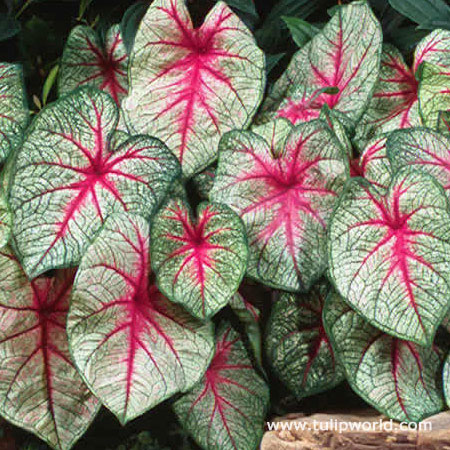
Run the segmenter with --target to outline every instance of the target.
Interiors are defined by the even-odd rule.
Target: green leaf
[[[0,13],[0,42],[5,41],[17,35],[21,31],[21,27],[19,22],[13,17],[8,14]]]
[[[450,407],[450,352],[445,359],[444,365],[443,368],[443,388],[445,399],[448,407],[449,405]]]
[[[143,18],[148,7],[148,1],[138,1],[130,6],[125,12],[122,19],[120,23],[120,29],[126,51],[129,54],[131,54],[133,47],[136,34],[137,30],[142,19]]]
[[[339,292],[351,306],[365,317],[371,324],[392,335],[424,345],[431,345],[436,330],[450,305],[450,214],[447,198],[442,187],[428,174],[405,168],[396,173],[384,195],[363,180],[356,178],[349,182],[337,206],[330,225],[328,245],[329,251],[329,274]]]
[[[4,247],[8,244],[11,236],[11,232],[12,218],[11,213],[7,199],[3,189],[0,187],[0,249]]]
[[[0,127],[1,131],[0,136],[0,162],[3,162],[8,155],[20,144],[23,138],[23,133],[29,121],[29,112],[23,80],[22,68],[16,64],[0,63]]]
[[[389,0],[389,4],[400,13],[415,22],[419,24],[421,28],[427,29],[442,28],[450,28],[450,6],[443,0]]]
[[[269,404],[269,390],[265,383],[252,366],[243,343],[238,334],[227,324],[222,322],[217,331],[215,354],[205,375],[189,392],[174,403],[174,410],[180,421],[204,450],[234,450],[238,449],[255,450],[259,446],[263,431],[263,423]]]
[[[397,421],[418,422],[443,410],[443,402],[439,377],[442,364],[442,352],[434,346],[427,348],[390,336],[371,326],[345,303],[339,295],[333,294],[327,298],[324,310],[324,322],[338,357],[345,369],[347,379],[353,389],[365,400],[380,412]]]
[[[313,38],[320,30],[320,29],[302,19],[294,17],[289,17],[283,16],[282,19],[286,24],[296,45],[300,48]]]
[[[269,362],[278,376],[283,382],[295,395],[298,399],[331,389],[344,379],[342,370],[335,356],[322,322],[322,312],[325,299],[330,289],[328,284],[321,282],[314,287],[308,294],[299,295],[282,293],[273,306],[267,327],[266,349]]]
[[[10,203],[13,214],[14,236],[24,269],[29,277],[33,277],[52,268],[73,266],[78,263],[87,245],[101,227],[105,219],[113,212],[136,212],[150,218],[164,198],[173,180],[179,176],[179,165],[174,157],[161,141],[145,136],[132,136],[118,148],[111,148],[109,141],[116,127],[119,116],[117,105],[108,94],[91,88],[81,88],[51,104],[42,110],[28,130],[26,138],[17,156],[12,177]]]
[[[255,25],[259,20],[259,16],[257,12],[255,7],[254,0],[226,0],[226,2],[242,19],[250,29],[253,29]]]
[[[149,226],[147,221],[141,217],[129,214],[117,214],[110,217],[82,258],[74,285],[67,327],[71,351],[76,365],[91,390],[102,402],[124,424],[177,393],[187,391],[202,377],[213,354],[213,332],[211,323],[195,320],[181,308],[165,299],[152,282],[149,257]]]
[[[225,135],[220,142],[220,155],[214,184],[210,194],[210,200],[228,204],[243,219],[247,232],[249,244],[249,254],[248,275],[268,285],[291,291],[308,290],[322,274],[327,265],[326,248],[326,228],[336,200],[348,175],[347,160],[339,143],[325,122],[318,120],[292,127],[286,120],[281,119],[256,128],[251,132],[236,130]]]
[[[42,93],[42,98],[44,107],[47,103],[48,96],[56,81],[59,70],[59,65],[55,65],[49,72],[47,77],[44,83]]]
[[[226,205],[215,203],[204,203],[199,206],[195,220],[188,206],[182,200],[172,199],[161,209],[153,220],[151,243],[151,254],[152,266],[157,278],[159,288],[169,299],[184,306],[194,316],[203,319],[211,317],[227,304],[232,296],[237,290],[246,271],[248,255],[248,249],[244,226],[239,217]]]

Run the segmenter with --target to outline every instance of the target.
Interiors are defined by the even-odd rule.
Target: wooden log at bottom
[[[308,416],[297,414],[291,414],[284,417],[274,419],[274,423],[278,423],[278,430],[266,431],[261,444],[261,450],[376,450],[410,450],[414,449],[427,450],[450,450],[450,410],[431,417],[416,425],[402,425],[397,422],[391,421],[374,410],[364,410],[352,413],[316,414]]]

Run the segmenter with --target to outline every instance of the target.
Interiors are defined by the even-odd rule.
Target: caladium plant
[[[149,257],[149,224],[142,218],[134,215],[112,215],[105,223],[101,231],[84,254],[75,280],[67,327],[71,350],[76,364],[91,390],[124,424],[177,392],[185,391],[192,387],[204,373],[212,356],[213,338],[211,323],[196,321],[181,308],[169,302],[152,282]]]
[[[293,294],[283,293],[276,302],[272,310],[268,326],[268,334],[266,338],[266,352],[272,366],[280,378],[298,398],[306,397],[333,387],[343,380],[343,374],[323,325],[322,314],[325,300],[330,290],[329,285],[325,282],[320,282],[307,294]]]
[[[90,392],[75,368],[69,353],[68,342],[65,330],[71,290],[75,271],[71,269],[57,271],[54,276],[42,277],[29,281],[14,254],[8,248],[3,248],[0,253],[0,413],[11,422],[28,430],[43,438],[50,445],[59,450],[69,449],[81,436],[93,420],[100,405],[98,401]]]
[[[29,119],[29,113],[24,86],[22,69],[19,65],[6,63],[0,63],[0,162],[3,162],[5,159],[20,143],[23,136],[23,132]]]
[[[257,46],[251,33],[235,13],[223,2],[219,1],[209,13],[201,27],[195,29],[183,0],[154,0],[138,28],[130,60],[130,93],[123,105],[128,126],[139,133],[146,133],[162,139],[179,159],[185,176],[190,176],[204,168],[217,157],[217,146],[221,135],[228,130],[248,126],[260,102],[264,87],[264,55]]]
[[[356,1],[351,4],[337,9],[329,23],[303,47],[296,53],[286,71],[275,84],[263,105],[263,115],[262,119],[276,117],[287,117],[293,124],[318,118],[323,106],[327,105],[347,126],[354,126],[365,110],[378,76],[382,37],[380,25],[365,1]]]
[[[329,253],[329,273],[339,292],[351,306],[357,310],[373,325],[395,336],[424,345],[431,345],[436,329],[448,310],[450,302],[450,213],[447,198],[443,189],[434,178],[423,172],[417,172],[408,167],[402,169],[395,174],[386,193],[381,194],[366,181],[356,177],[348,183],[332,218],[328,243]]]
[[[188,206],[181,200],[175,199],[170,201],[162,208],[153,221],[151,241],[151,257],[159,288],[171,301],[181,304],[196,317],[203,319],[208,318],[226,305],[231,297],[237,290],[246,271],[248,255],[248,246],[243,224],[240,218],[226,205],[210,203],[201,204],[198,209],[197,218],[193,218]]]
[[[249,275],[269,285],[293,291],[308,290],[326,269],[326,229],[333,207],[347,176],[347,160],[339,143],[325,122],[317,120],[291,128],[283,118],[254,130],[260,133],[245,131],[234,131],[225,135],[220,142],[220,153],[217,171],[210,198],[215,201],[226,203],[242,217],[247,230],[250,251],[248,270]]]
[[[269,392],[266,384],[253,367],[238,333],[231,328],[227,323],[221,323],[218,328],[217,332],[215,354],[203,378],[186,394],[174,403],[174,410],[182,423],[191,433],[197,442],[206,450],[215,450],[219,448],[224,450],[255,449],[259,444],[263,429],[263,421],[269,404]]]
[[[16,158],[10,196],[13,218],[14,236],[24,269],[28,276],[33,277],[55,267],[67,267],[78,263],[84,250],[107,216],[114,212],[131,211],[150,217],[164,197],[171,183],[179,174],[178,162],[161,141],[145,136],[131,136],[117,148],[111,148],[110,140],[117,124],[119,114],[116,104],[108,94],[89,88],[80,88],[44,109],[35,119],[27,132],[27,136]]]
[[[436,346],[426,348],[384,333],[380,330],[367,324],[364,319],[348,306],[338,294],[333,293],[328,296],[324,310],[324,318],[325,326],[345,370],[347,379],[355,391],[369,403],[386,415],[399,421],[418,422],[431,415],[441,411],[444,407],[441,387],[440,372],[442,364],[443,354]]]
[[[122,38],[119,25],[112,26],[106,33],[103,39],[98,33],[88,26],[79,25],[72,30],[67,40],[59,69],[58,90],[60,95],[67,93],[81,86],[92,86],[105,91],[109,93],[118,105],[128,90],[127,72],[128,58]]]

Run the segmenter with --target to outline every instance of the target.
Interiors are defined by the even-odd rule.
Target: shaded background
[[[30,108],[33,112],[37,112],[44,104],[56,98],[55,80],[54,75],[67,37],[72,27],[78,24],[87,24],[104,31],[113,23],[121,23],[123,30],[132,33],[150,1],[114,0],[0,0],[0,61],[23,63]],[[259,45],[266,53],[269,86],[282,72],[293,54],[308,37],[303,30],[288,28],[285,18],[299,18],[319,27],[328,21],[332,7],[349,1],[327,0],[226,0],[254,32]],[[102,410],[86,434],[75,447],[76,450],[192,450],[199,449],[178,425],[167,401],[123,428],[108,410]],[[409,62],[414,48],[418,41],[433,29],[438,28],[450,29],[450,8],[448,0],[369,0],[382,25],[385,40],[397,46]],[[331,391],[297,402],[268,371],[268,376],[272,393],[272,405],[271,416],[300,411],[307,412],[318,412],[357,408],[365,406],[345,383]],[[0,421],[0,450],[26,450],[49,449],[46,445],[30,434],[4,423]],[[246,298],[261,310],[263,325],[271,309],[271,295],[268,289],[249,283],[245,288],[248,294]],[[215,0],[187,0],[195,24],[199,25]],[[229,311],[225,310],[218,315],[218,319],[227,315]]]

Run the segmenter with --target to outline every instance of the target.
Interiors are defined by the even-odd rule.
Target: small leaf
[[[56,81],[59,70],[59,65],[55,65],[49,72],[47,77],[44,83],[42,93],[42,99],[43,105],[46,105],[47,103],[48,96]]]
[[[340,366],[336,359],[322,322],[322,311],[325,299],[330,289],[326,283],[319,283],[307,294],[298,295],[282,293],[273,306],[267,328],[266,347],[268,359],[281,381],[295,394],[298,399],[325,391],[335,386],[343,380],[343,374]]]
[[[127,71],[128,57],[122,39],[118,25],[113,25],[106,34],[104,44],[96,31],[87,26],[79,25],[72,30],[67,40],[61,62],[60,72],[58,80],[58,90],[60,95],[71,91],[80,86],[92,86],[109,93],[118,105],[128,89]]]
[[[149,8],[137,32],[130,65],[130,93],[123,104],[127,125],[138,133],[148,134],[162,139],[176,155],[181,163],[184,175],[188,177],[202,170],[216,159],[218,142],[222,134],[229,130],[245,128],[250,122],[259,104],[264,88],[264,55],[258,48],[249,30],[224,2],[218,2],[209,13],[200,28],[194,29],[184,0],[155,0]]]
[[[371,326],[345,303],[339,295],[334,294],[329,296],[325,304],[324,313],[325,326],[338,356],[345,369],[347,379],[354,390],[365,400],[383,414],[397,421],[418,422],[442,410],[444,406],[441,391],[441,384],[438,379],[442,362],[442,353],[435,347],[427,348],[390,336]]]
[[[159,288],[171,300],[182,305],[194,316],[203,319],[211,317],[227,304],[229,300],[237,290],[245,273],[248,256],[248,248],[243,222],[228,206],[216,203],[202,203],[197,210],[197,218],[193,218],[187,205],[182,200],[172,199],[159,212],[153,220],[151,240],[151,257]]]
[[[450,214],[447,199],[443,190],[430,175],[405,168],[395,174],[386,193],[382,195],[363,180],[356,178],[349,182],[335,211],[330,227],[328,246],[329,250],[329,272],[332,280],[339,292],[353,308],[362,314],[371,324],[388,333],[424,345],[431,345],[436,330],[450,305]]]
[[[192,318],[181,308],[165,299],[151,281],[149,254],[149,225],[142,217],[123,214],[111,216],[84,255],[79,267],[74,286],[67,327],[71,350],[76,364],[91,390],[118,418],[123,425],[176,393],[188,390],[199,380],[207,368],[213,352],[213,339],[211,323],[202,323]]]
[[[27,125],[29,118],[29,111],[26,98],[26,93],[24,88],[22,68],[18,65],[5,63],[0,63],[0,127],[1,131],[0,136],[0,162],[3,162],[8,155],[21,143],[23,136],[23,132]]]
[[[260,134],[247,131],[233,131],[224,136],[220,143],[220,156],[214,184],[209,197],[214,201],[226,203],[242,218],[246,227],[250,248],[248,274],[266,284],[292,291],[308,290],[324,271],[327,265],[326,250],[326,229],[333,207],[347,176],[346,159],[338,142],[326,123],[318,121],[302,124],[292,129],[286,120],[278,121],[254,129]]]
[[[286,71],[274,85],[263,105],[262,114],[278,117],[286,117],[294,123],[311,120],[319,117],[322,106],[326,104],[341,118],[354,126],[360,118],[370,99],[378,75],[381,49],[382,34],[378,21],[365,2],[356,1],[349,5],[340,7],[327,25],[308,43],[294,55]],[[339,93],[330,93],[325,90],[330,87],[339,89]]]
[[[191,434],[200,446],[206,450],[234,450],[238,449],[255,450],[259,445],[263,430],[263,421],[269,405],[269,390],[262,378],[256,373],[246,353],[245,348],[237,332],[222,322],[217,332],[215,355],[203,378],[189,392],[174,403],[174,410],[183,425]]]
[[[300,48],[304,45],[316,35],[320,30],[320,29],[309,23],[299,18],[293,17],[289,17],[283,16],[282,18],[286,24],[296,45]]]
[[[78,374],[71,360],[66,334],[66,319],[74,274],[73,270],[57,271],[55,276],[42,277],[29,281],[13,254],[4,248],[0,253],[0,392],[0,414],[14,424],[34,433],[55,449],[68,450],[84,433],[94,418],[100,406],[99,402],[89,391]]]
[[[110,147],[109,140],[116,126],[119,114],[115,102],[106,93],[90,88],[82,88],[66,96],[42,110],[33,123],[15,161],[10,197],[10,203],[13,214],[13,228],[19,254],[27,276],[34,277],[52,268],[76,265],[89,242],[102,225],[107,216],[113,212],[132,211],[147,217],[151,216],[164,198],[172,181],[179,175],[179,166],[175,158],[159,140],[145,136],[132,136],[116,150]]]
[[[133,47],[136,34],[137,30],[142,19],[143,18],[148,7],[148,1],[138,1],[130,6],[125,12],[121,21],[120,25],[120,29],[126,51],[129,54],[131,54]]]

